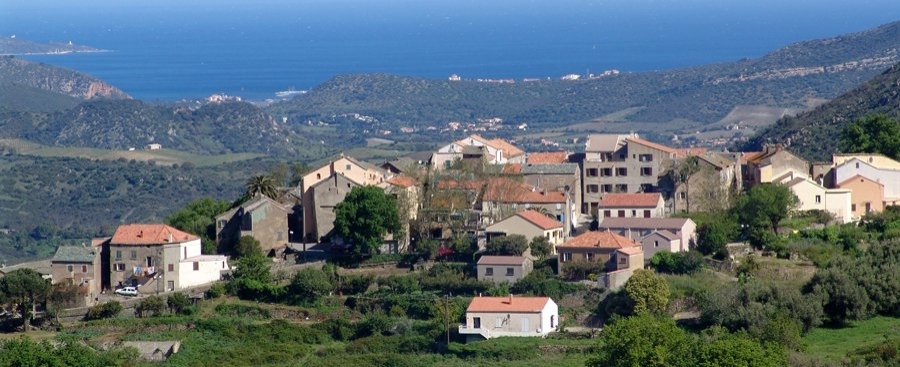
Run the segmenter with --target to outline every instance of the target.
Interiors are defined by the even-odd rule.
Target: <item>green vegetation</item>
[[[363,256],[378,253],[384,237],[388,233],[400,235],[401,227],[396,199],[377,186],[366,186],[364,187],[354,187],[340,203],[334,208],[335,214],[334,231],[350,244],[351,252],[357,256]]]
[[[888,118],[887,116],[879,114],[867,116],[856,120],[847,125],[841,133],[840,142],[840,147],[842,152],[851,153],[879,153],[884,155],[893,159],[900,159],[900,121]]]
[[[813,355],[820,356],[830,359],[839,360],[847,357],[850,352],[864,347],[876,345],[884,340],[897,340],[900,336],[900,318],[874,317],[870,319],[853,322],[850,326],[843,328],[818,328],[811,331],[803,337],[808,353]]]

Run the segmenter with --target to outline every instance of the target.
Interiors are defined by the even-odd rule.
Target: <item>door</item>
[[[529,319],[526,317],[522,317],[521,322],[522,328],[522,332],[530,332],[530,330]]]
[[[475,317],[473,321],[473,327],[476,329],[480,329],[481,327],[481,321],[480,317]]]

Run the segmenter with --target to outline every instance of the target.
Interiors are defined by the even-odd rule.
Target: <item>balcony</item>
[[[464,324],[460,324],[458,330],[460,335],[479,335],[486,339],[491,339],[491,334],[490,330],[482,328],[469,328]]]

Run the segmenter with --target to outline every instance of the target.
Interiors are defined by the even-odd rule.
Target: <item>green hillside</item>
[[[840,133],[846,125],[852,121],[870,114],[883,114],[895,119],[900,118],[900,68],[900,64],[896,64],[876,77],[845,94],[812,110],[793,117],[784,118],[751,139],[743,148],[747,150],[755,150],[767,143],[785,144],[792,151],[810,160],[831,160],[831,154],[837,150]]]

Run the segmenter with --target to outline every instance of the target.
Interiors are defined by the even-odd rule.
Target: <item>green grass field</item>
[[[13,148],[20,154],[44,157],[58,157],[81,158],[103,160],[114,160],[122,158],[130,160],[147,161],[154,160],[157,164],[166,165],[189,163],[199,167],[219,165],[225,163],[248,160],[264,156],[263,154],[251,153],[240,153],[216,155],[201,155],[166,149],[152,151],[148,150],[140,150],[128,151],[73,147],[57,147],[47,146],[19,139],[0,139],[0,146],[5,146]]]
[[[850,327],[839,329],[817,328],[808,333],[804,338],[807,348],[807,353],[818,357],[836,360],[843,358],[850,352],[858,348],[879,343],[888,338],[900,338],[900,318],[876,317],[868,320],[855,322]]]

